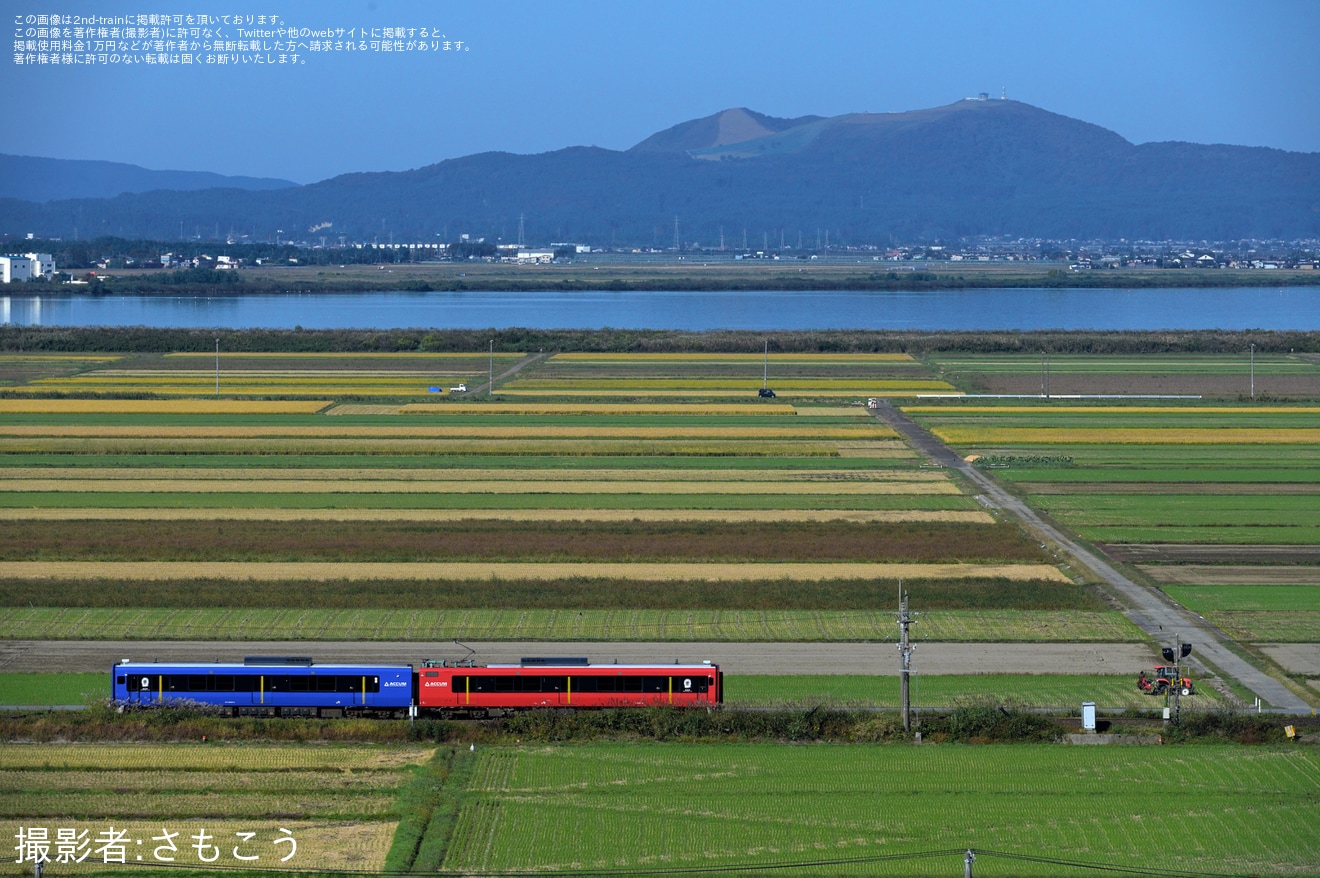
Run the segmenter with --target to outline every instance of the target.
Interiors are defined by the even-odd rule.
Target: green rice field
[[[737,745],[714,747],[640,744],[496,749],[479,754],[442,867],[457,871],[552,870],[626,870],[631,874],[717,867],[813,874],[956,875],[967,847],[1041,860],[977,857],[976,874],[1090,875],[1081,863],[1155,874],[1178,871],[1206,874],[1316,874],[1320,848],[1311,817],[1320,800],[1320,765],[1312,751],[1210,748],[1179,751],[1171,758],[1145,747],[953,746],[908,747]],[[1162,831],[1169,820],[1181,831]],[[906,859],[935,851],[939,856]]]

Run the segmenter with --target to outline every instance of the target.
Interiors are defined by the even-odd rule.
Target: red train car
[[[417,672],[417,706],[420,711],[436,711],[452,715],[482,716],[524,709],[549,707],[580,708],[635,707],[659,705],[688,706],[710,706],[723,702],[722,676],[719,666],[711,663],[659,665],[590,664],[586,658],[524,658],[519,664],[479,666],[445,662],[440,663],[424,662]]]

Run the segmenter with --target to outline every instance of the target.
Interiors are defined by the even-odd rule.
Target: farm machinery
[[[1183,659],[1190,655],[1192,648],[1190,643],[1181,643],[1176,647],[1163,647],[1161,651],[1167,664],[1154,667],[1151,676],[1142,670],[1137,681],[1138,689],[1148,695],[1171,694],[1175,696],[1190,696],[1196,692],[1191,680],[1179,663]]]
[[[1138,679],[1138,689],[1148,695],[1161,695],[1175,690],[1181,695],[1192,695],[1195,691],[1192,681],[1176,666],[1155,666],[1150,676],[1143,670]]]

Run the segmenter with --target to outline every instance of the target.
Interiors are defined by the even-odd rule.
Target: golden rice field
[[[211,414],[215,415],[236,414],[315,414],[332,404],[332,400],[261,400],[197,399],[26,399],[0,399],[0,414]]]
[[[773,482],[748,481],[697,483],[690,481],[625,481],[550,480],[522,482],[509,480],[419,481],[282,479],[264,478],[259,480],[217,479],[5,479],[0,481],[1,493],[60,492],[95,493],[101,492],[243,494],[415,494],[565,495],[654,494],[863,496],[876,495],[959,495],[962,491],[952,482],[911,481],[907,482],[801,481]]]
[[[740,404],[714,404],[706,403],[676,404],[596,403],[464,403],[442,404],[412,403],[399,406],[396,411],[406,414],[537,415],[597,415],[620,416],[645,415],[690,415],[701,416],[724,415],[786,416],[821,413],[813,409],[801,410],[785,404],[763,404],[759,400]],[[852,415],[852,409],[831,410],[832,415],[842,411]]]
[[[0,578],[27,580],[109,580],[126,582],[149,580],[218,579],[259,581],[480,580],[548,581],[581,578],[663,582],[732,582],[783,580],[815,582],[839,579],[953,579],[998,578],[1021,581],[1072,582],[1058,568],[1043,564],[905,563],[830,562],[806,563],[569,562],[60,562],[12,562],[0,562]]]
[[[933,427],[930,431],[952,446],[998,444],[1008,445],[1057,444],[1208,445],[1216,444],[1320,444],[1320,429],[1302,428],[1112,428],[1087,428]]]
[[[617,378],[585,376],[581,378],[515,378],[507,386],[507,390],[571,390],[585,392],[601,390],[629,390],[634,391],[677,390],[699,392],[710,390],[728,390],[736,379],[671,377],[667,378]],[[944,381],[932,379],[870,379],[859,377],[847,379],[825,378],[800,378],[775,380],[774,389],[776,393],[787,391],[811,392],[845,391],[852,393],[900,391],[954,391],[953,386]],[[743,387],[741,392],[748,393],[747,388]]]
[[[675,363],[691,362],[700,363],[763,363],[766,359],[766,354],[754,353],[579,353],[568,352],[556,354],[554,359],[558,361],[579,361],[591,363],[633,363],[642,362]],[[834,363],[851,364],[907,362],[916,362],[911,355],[903,353],[775,353],[773,359],[777,362],[784,361],[796,363]]]
[[[0,365],[22,363],[81,362],[111,362],[123,359],[125,355],[115,354],[78,354],[56,353],[46,354],[42,353],[32,354],[23,354],[8,353],[0,355]]]
[[[666,398],[675,397],[689,398],[695,396],[703,398],[722,397],[750,398],[756,388],[728,386],[727,382],[720,388],[699,389],[658,389],[565,389],[562,385],[540,389],[527,389],[509,386],[500,386],[496,392],[502,397],[535,397],[539,398],[567,396],[614,397],[634,397],[638,396]],[[776,385],[775,392],[780,397],[800,397],[816,399],[858,399],[869,396],[882,395],[890,397],[905,396],[916,396],[929,393],[929,389],[904,382],[893,382],[893,387],[882,387],[876,382],[845,389],[805,388],[798,391]],[[960,396],[960,392],[950,391],[947,396]]]
[[[46,769],[58,770],[159,770],[214,771],[241,770],[282,771],[293,770],[382,771],[423,764],[434,755],[434,748],[404,745],[385,747],[335,747],[313,748],[289,746],[249,747],[221,747],[177,742],[166,745],[138,745],[81,743],[76,746],[11,743],[0,749],[0,771]]]
[[[136,843],[125,865],[104,865],[89,858],[80,864],[64,863],[48,865],[46,874],[71,875],[106,874],[108,870],[131,875],[138,856],[143,856],[152,873],[171,868],[236,868],[258,866],[264,871],[343,871],[353,875],[381,871],[398,824],[396,820],[362,821],[282,819],[245,820],[174,817],[152,820],[116,818],[111,812],[93,821],[56,818],[0,821],[0,832],[14,840],[19,826],[47,826],[53,841],[57,828],[71,828],[78,832],[86,831],[93,842],[111,826]],[[227,844],[210,866],[200,860],[193,836],[203,831],[209,835],[208,843]],[[177,832],[176,848],[173,864],[155,860],[155,852],[164,842],[155,839],[165,831]],[[290,862],[279,862],[290,851],[287,844],[274,848],[273,840],[282,836],[281,829],[287,829],[297,841],[297,851]],[[256,863],[233,859],[233,851],[242,841],[239,833],[254,832],[250,848],[239,848],[240,855],[261,857]],[[28,865],[25,872],[14,871],[3,874],[32,874]],[[11,858],[8,866],[17,869]]]
[[[426,425],[413,423],[408,425],[289,425],[285,424],[228,426],[218,425],[188,426],[152,425],[42,425],[0,424],[0,436],[143,438],[220,438],[253,439],[285,437],[342,438],[529,439],[618,439],[622,433],[626,439],[800,439],[813,440],[891,438],[897,436],[890,428],[877,424],[765,426],[656,426],[574,425],[521,423],[517,425]]]
[[[0,521],[160,520],[165,521],[366,521],[451,522],[465,521],[578,522],[683,522],[750,523],[832,522],[851,523],[895,523],[916,522],[935,523],[994,524],[995,518],[983,510],[752,510],[672,509],[333,509],[213,508],[204,509],[80,508],[0,508]]]
[[[848,470],[838,469],[802,470],[633,469],[464,469],[448,468],[426,469],[309,468],[145,467],[14,467],[3,469],[5,481],[0,481],[0,490],[6,490],[6,484],[23,480],[72,480],[82,482],[101,480],[155,481],[170,480],[199,481],[249,481],[272,480],[350,482],[468,482],[561,483],[574,482],[607,483],[662,482],[667,483],[754,482],[827,484],[909,482],[949,483],[947,472],[935,470]],[[699,484],[704,491],[709,485]]]

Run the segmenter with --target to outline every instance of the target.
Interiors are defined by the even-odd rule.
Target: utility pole
[[[488,399],[493,397],[493,337],[490,342],[489,368],[488,391]]]
[[[909,628],[912,620],[908,610],[908,596],[899,581],[899,608],[897,618],[900,629],[900,641],[898,647],[900,651],[900,689],[903,724],[905,731],[911,731],[910,692],[911,655],[913,648],[909,640]]]
[[[974,852],[970,848],[966,852],[964,862],[964,874],[965,878],[973,878],[973,865],[976,859]]]
[[[1254,390],[1254,356],[1255,344],[1251,342],[1250,347],[1250,394],[1253,401],[1255,397]]]
[[[218,397],[220,391],[219,362],[219,338],[215,337],[215,395]]]
[[[768,388],[768,339],[766,339],[764,344],[763,365],[763,390]]]

